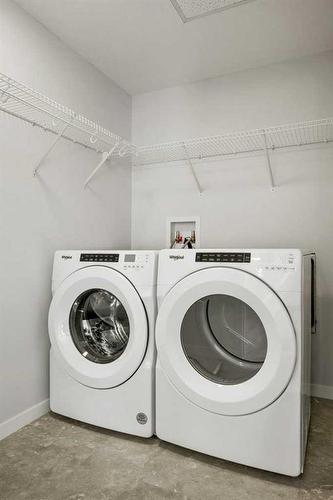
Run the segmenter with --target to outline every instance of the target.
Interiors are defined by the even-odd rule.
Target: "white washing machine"
[[[315,326],[315,254],[295,249],[236,249],[220,250],[167,250],[160,252],[157,294],[159,308],[156,326],[157,359],[156,376],[156,433],[163,440],[227,460],[296,477],[303,469],[310,413],[310,367],[311,333]]]
[[[154,432],[154,388],[155,366],[154,329],[155,318],[157,255],[151,251],[56,251],[54,261],[52,283],[53,297],[49,313],[49,333],[51,342],[50,359],[50,406],[54,412],[101,427],[149,438]]]

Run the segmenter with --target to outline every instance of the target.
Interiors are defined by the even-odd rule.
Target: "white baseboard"
[[[311,396],[316,397],[328,399],[333,399],[333,386],[322,385],[316,384],[312,384],[311,387]]]
[[[29,408],[9,419],[1,423],[0,424],[0,440],[15,432],[24,426],[30,423],[43,415],[49,411],[49,399],[47,399]]]

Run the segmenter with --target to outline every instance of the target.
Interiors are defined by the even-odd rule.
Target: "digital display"
[[[136,255],[134,254],[125,254],[124,261],[125,262],[135,262]]]
[[[80,261],[83,262],[118,262],[119,260],[119,254],[104,254],[82,253],[80,256]]]
[[[251,253],[236,253],[226,252],[220,253],[210,252],[206,253],[200,252],[196,254],[196,262],[226,262],[247,263],[251,263]]]

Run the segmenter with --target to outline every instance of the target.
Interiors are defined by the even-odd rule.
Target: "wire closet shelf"
[[[136,165],[145,165],[186,160],[196,160],[247,153],[258,152],[296,146],[311,145],[333,141],[333,118],[327,118],[319,120],[302,122],[279,126],[262,129],[257,129],[248,131],[236,132],[213,136],[141,147],[137,148],[138,155],[136,161]]]
[[[0,73],[0,110],[12,116],[19,118],[32,125],[37,126],[55,135],[55,139],[33,170],[36,175],[45,159],[61,137],[102,154],[102,159],[85,181],[84,186],[88,184],[108,159],[118,156],[133,157],[133,165],[148,165],[187,160],[199,192],[203,192],[192,162],[198,160],[220,157],[226,157],[244,153],[264,152],[269,173],[272,189],[275,189],[273,172],[271,167],[270,154],[273,150],[291,147],[333,142],[333,118],[326,118],[319,120],[301,122],[279,126],[246,131],[227,133],[220,135],[146,146],[136,146],[92,121],[55,101],[35,90],[24,85],[5,75]]]
[[[5,75],[0,72],[0,110],[8,114],[21,119],[30,124],[41,128],[58,136],[100,153],[109,153],[114,147],[113,154],[120,154],[121,156],[132,154],[133,147],[130,143],[119,136],[102,127],[96,123],[75,112],[66,106],[60,104],[37,91],[24,85]]]

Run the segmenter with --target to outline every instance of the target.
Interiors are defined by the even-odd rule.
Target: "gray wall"
[[[203,161],[195,163],[196,171],[205,192],[199,197],[186,163],[135,168],[133,175],[132,221],[132,248],[164,248],[165,240],[166,217],[199,215],[201,219],[201,247],[295,247],[315,249],[318,255],[319,333],[313,339],[313,380],[315,394],[333,398],[333,268],[332,264],[333,246],[333,146],[329,145],[273,152],[272,163],[279,189],[273,193],[269,190],[269,181],[263,154],[227,160]],[[333,116],[333,52],[271,66],[196,83],[135,96],[133,100],[133,142],[139,144],[150,144],[220,133],[227,131],[257,128]]]
[[[43,410],[46,406],[42,402],[48,398],[48,350],[47,315],[50,298],[50,284],[53,254],[57,248],[130,248],[131,175],[129,165],[123,164],[106,166],[92,182],[88,189],[83,190],[83,182],[99,160],[97,154],[62,140],[44,164],[38,179],[33,178],[32,170],[55,137],[0,112],[0,221],[1,235],[0,256],[1,296],[0,360],[1,366],[0,391],[0,437],[10,432]],[[131,131],[131,98],[103,75],[69,49],[11,1],[0,0],[0,71],[40,91],[129,139]]]

